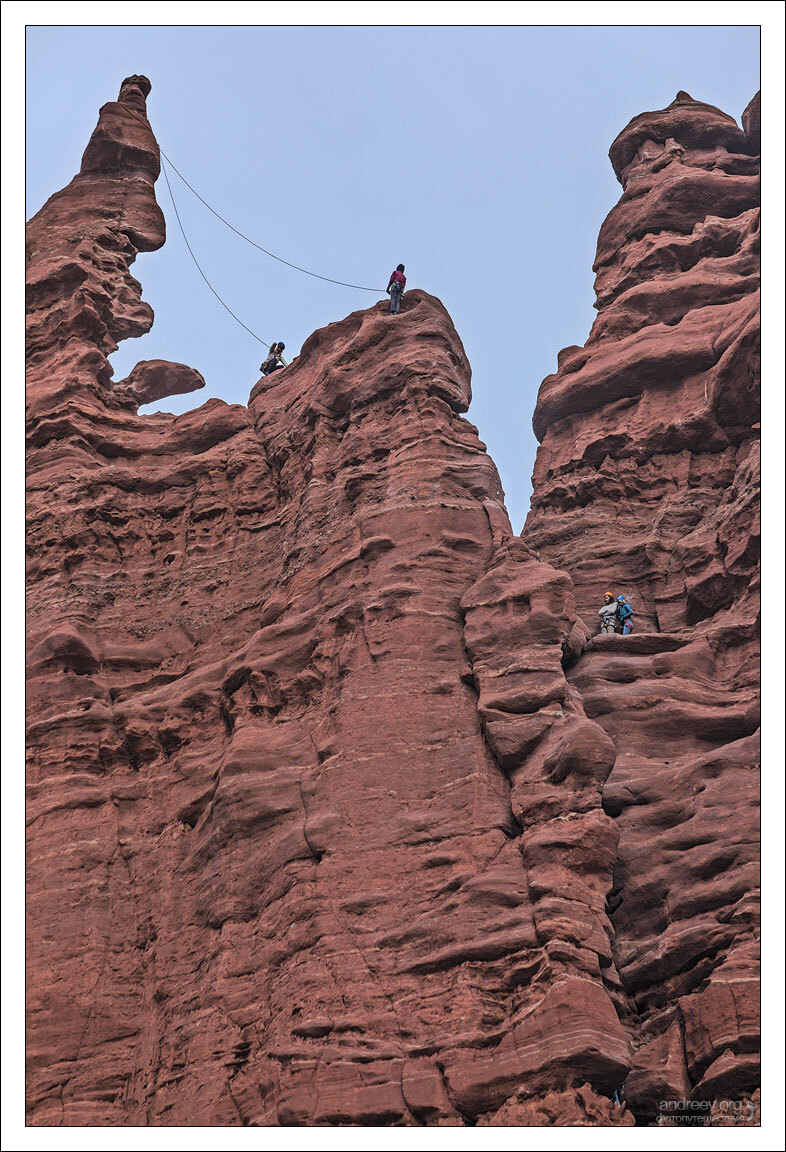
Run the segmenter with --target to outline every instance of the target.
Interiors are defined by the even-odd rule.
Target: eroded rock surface
[[[609,154],[624,191],[601,228],[595,265],[598,317],[586,345],[560,352],[558,372],[543,382],[533,422],[541,443],[535,468],[533,501],[523,537],[541,558],[571,575],[579,616],[594,633],[604,590],[631,592],[636,620],[633,636],[597,636],[567,674],[587,713],[613,740],[616,757],[603,791],[603,807],[616,822],[620,836],[612,899],[613,955],[626,995],[635,1051],[625,1098],[644,1119],[666,1098],[741,1098],[754,1089],[758,1077],[759,459],[759,96],[743,114],[744,131],[719,110],[680,94],[666,110],[637,116],[616,139]]]
[[[642,1119],[661,1081],[673,1091],[731,1092],[756,1049],[748,983],[754,967],[749,803],[755,789],[755,586],[746,587],[744,619],[731,605],[696,616],[681,569],[667,580],[652,560],[647,604],[668,604],[670,630],[591,642],[597,572],[571,565],[549,538],[548,489],[536,484],[536,524],[523,541],[512,535],[496,470],[469,421],[470,367],[444,306],[423,291],[408,292],[394,324],[384,302],[314,333],[291,366],[255,384],[247,407],[212,400],[183,416],[137,414],[146,400],[202,386],[196,370],[152,360],[114,384],[107,358],[122,338],[149,330],[153,316],[129,270],[136,254],[164,243],[164,220],[154,200],[159,151],[144,116],[149,81],[133,76],[102,112],[77,177],[29,222],[28,509],[28,1118],[38,1124],[630,1124],[632,1113],[610,1099],[626,1076]],[[713,562],[744,576],[756,561],[736,529],[756,500],[749,412],[732,373],[714,413],[733,496],[716,494],[717,459],[691,466],[689,446],[680,473],[705,479],[690,572],[704,588]],[[739,130],[715,111],[683,135],[687,150],[711,147],[717,117],[725,147],[741,147]],[[586,374],[586,405],[561,418],[592,442],[595,397],[608,393]],[[737,338],[718,352],[744,362],[743,308]],[[726,176],[753,179],[739,151]],[[569,450],[566,438],[543,444],[558,463]],[[625,340],[613,324],[591,348]],[[639,577],[619,551],[618,579]],[[722,556],[701,557],[721,539],[734,542]],[[728,782],[738,789],[734,821],[728,820]],[[639,535],[649,513],[630,501]],[[621,740],[635,713],[636,741]],[[575,514],[560,507],[551,528]]]
[[[563,648],[576,640],[570,579],[536,560],[511,534],[496,470],[463,412],[470,405],[469,364],[444,307],[424,292],[409,292],[394,326],[383,303],[313,334],[291,367],[257,383],[247,408],[213,400],[184,416],[137,416],[137,403],[202,379],[184,366],[147,362],[114,386],[106,357],[119,338],[146,330],[152,319],[128,270],[136,250],[161,245],[164,225],[154,199],[156,141],[122,105],[142,115],[147,84],[132,79],[102,114],[79,176],[32,220],[29,405],[29,1114],[32,1123],[466,1123],[501,1106],[523,1084],[529,1100],[584,1084],[608,1098],[630,1066],[603,899],[612,882],[617,830],[599,802],[613,747],[563,679]]]

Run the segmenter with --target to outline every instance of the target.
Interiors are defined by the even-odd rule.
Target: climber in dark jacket
[[[633,610],[630,604],[622,594],[617,597],[617,613],[620,624],[622,625],[621,630],[624,635],[629,634],[633,629]]]
[[[285,345],[282,341],[271,345],[269,355],[260,367],[260,370],[265,376],[280,368],[288,366],[282,355]]]
[[[386,290],[390,295],[391,299],[390,314],[398,314],[400,311],[401,296],[405,288],[406,282],[406,278],[404,274],[404,265],[400,263],[392,273]]]

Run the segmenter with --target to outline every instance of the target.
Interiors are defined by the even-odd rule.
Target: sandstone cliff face
[[[601,227],[595,264],[598,317],[585,346],[560,352],[558,373],[543,381],[533,422],[541,443],[535,468],[533,505],[522,536],[541,558],[570,573],[581,618],[595,631],[604,590],[632,592],[636,623],[632,637],[598,636],[567,675],[588,713],[613,739],[617,759],[603,791],[603,808],[615,818],[620,834],[613,900],[614,955],[626,995],[634,1043],[633,1070],[626,1082],[626,1099],[643,1116],[668,1097],[741,1095],[755,1087],[758,1070],[758,932],[759,322],[758,95],[743,115],[746,132],[720,111],[680,93],[668,109],[636,117],[613,143],[610,155],[624,193]]]
[[[753,973],[751,802],[755,627],[752,543],[739,537],[755,498],[750,415],[738,365],[746,363],[749,227],[724,212],[718,228],[736,227],[738,294],[699,304],[708,310],[738,305],[732,342],[706,337],[727,360],[709,409],[718,437],[695,464],[687,438],[668,493],[700,488],[693,550],[668,579],[654,544],[649,567],[614,570],[673,614],[647,635],[587,645],[599,572],[571,566],[549,535],[549,501],[574,481],[538,482],[527,541],[512,536],[495,467],[464,413],[471,399],[467,356],[442,304],[421,290],[408,293],[395,321],[380,304],[313,334],[291,367],[257,383],[246,407],[213,400],[184,416],[136,414],[139,403],[203,385],[193,368],[147,360],[115,384],[107,358],[120,339],[149,330],[153,316],[128,268],[138,252],[164,243],[163,219],[154,199],[159,150],[144,121],[148,81],[132,76],[103,110],[77,177],[29,222],[28,507],[28,1111],[31,1124],[632,1123],[608,1098],[626,1077],[643,1120],[658,1089],[740,1094],[755,1048],[744,996]],[[711,150],[736,146],[726,178],[752,180],[755,162],[733,122],[711,109],[710,126],[684,130],[691,171],[717,173]],[[683,571],[707,588],[713,563],[739,578],[736,601],[699,614],[679,584]],[[545,416],[549,428],[580,419],[589,446],[608,394],[588,376],[582,415]],[[631,301],[590,340],[618,356]],[[600,459],[576,516],[591,519],[609,468]],[[542,445],[568,476],[574,431]],[[626,505],[640,538],[657,502]],[[636,278],[634,256],[623,247],[615,275]],[[637,444],[652,452],[642,409]],[[619,151],[628,170],[635,132]]]

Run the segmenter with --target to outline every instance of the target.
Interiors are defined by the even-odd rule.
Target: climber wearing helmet
[[[404,274],[404,265],[400,263],[392,273],[386,290],[390,295],[391,301],[390,310],[391,314],[398,314],[400,311],[400,305],[401,299],[406,283],[406,278]]]
[[[624,635],[629,634],[633,629],[633,610],[630,604],[622,594],[617,597],[617,613],[618,619],[621,625],[621,630]]]
[[[601,632],[605,634],[614,633],[616,629],[618,605],[612,593],[607,592],[604,597],[604,604],[597,614],[601,617]]]
[[[271,344],[269,355],[260,367],[260,370],[265,376],[280,368],[288,366],[282,354],[286,344],[282,342]]]

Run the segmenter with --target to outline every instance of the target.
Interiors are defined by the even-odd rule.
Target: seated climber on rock
[[[282,341],[270,345],[269,355],[260,367],[260,370],[265,376],[278,369],[288,365],[282,355],[285,345]]]
[[[405,288],[406,282],[406,277],[404,273],[405,266],[400,263],[392,273],[386,290],[390,295],[391,301],[390,310],[391,314],[398,314],[400,310],[401,297]]]
[[[618,605],[613,594],[608,591],[604,597],[604,604],[601,608],[598,613],[601,619],[601,633],[607,634],[616,632]]]
[[[633,608],[624,595],[617,596],[617,617],[620,631],[625,635],[633,631]]]

